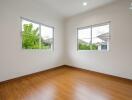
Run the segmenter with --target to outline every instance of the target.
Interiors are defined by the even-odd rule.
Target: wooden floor
[[[106,75],[100,74],[93,72],[76,69],[77,68],[67,67],[63,66],[63,67],[58,68],[43,72],[42,72],[24,77],[5,82],[4,83],[0,83],[0,100],[132,100],[132,81],[127,80],[118,78],[111,77]]]

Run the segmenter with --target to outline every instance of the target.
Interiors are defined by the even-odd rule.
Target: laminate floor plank
[[[86,71],[79,69],[71,67],[62,66],[62,67],[51,70],[38,73],[23,77],[12,80],[6,82],[0,83],[0,100],[132,100],[132,81],[126,81],[122,79],[115,78],[105,75],[94,72]]]

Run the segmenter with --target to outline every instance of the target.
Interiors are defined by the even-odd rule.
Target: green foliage
[[[99,47],[95,44],[91,44],[92,46],[92,50],[97,50],[98,48]]]
[[[89,44],[83,43],[79,43],[79,50],[97,50],[98,48],[99,47],[95,44]]]
[[[42,38],[41,44],[41,48],[44,49],[50,49],[51,48],[51,44],[49,43],[44,42]]]
[[[79,43],[79,50],[91,50],[91,49],[90,45],[85,44],[83,43]]]
[[[50,42],[49,44],[44,42],[44,41],[40,35],[39,32],[38,28],[34,29],[33,30],[33,25],[31,24],[24,24],[23,27],[24,27],[24,31],[22,33],[22,47],[25,49],[50,49],[51,46]]]
[[[37,49],[40,47],[39,40],[40,42],[39,37],[40,37],[38,33],[38,27],[37,29],[33,29],[33,25],[31,24],[24,24],[24,31],[22,33],[22,47],[26,49]]]

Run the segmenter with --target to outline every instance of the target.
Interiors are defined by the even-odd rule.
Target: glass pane
[[[100,26],[102,25],[98,26],[96,26],[92,27],[92,37],[96,37],[103,34],[108,33],[109,33],[109,24],[104,25]]]
[[[92,49],[95,50],[109,50],[109,45],[108,47],[109,43],[110,35],[109,28],[109,24],[105,24],[107,25],[96,26],[92,27],[92,46],[93,44]]]
[[[40,34],[39,29],[39,24],[34,23],[26,20],[22,20],[22,48],[27,49],[39,49],[41,45],[40,44],[40,35],[39,32]]]
[[[41,48],[45,49],[49,49],[53,48],[53,28],[45,26],[41,26]]]
[[[91,42],[91,28],[90,27],[83,29],[79,29],[78,32],[78,49],[81,50],[91,50],[91,44],[90,46]]]
[[[79,29],[78,32],[78,38],[80,39],[91,38],[91,28],[87,28],[85,29]]]

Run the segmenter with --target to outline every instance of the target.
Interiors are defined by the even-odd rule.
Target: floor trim
[[[67,67],[76,69],[82,71],[92,73],[99,76],[110,77],[108,78],[114,79],[118,81],[119,80],[125,82],[129,84],[131,83],[132,85],[132,80],[130,79],[125,78],[117,76],[107,74],[99,72],[89,70],[81,68],[80,68],[73,66],[67,65],[63,65]]]
[[[48,69],[41,71],[33,73],[26,75],[15,78],[10,79],[8,80],[2,81],[1,80],[0,85],[3,84],[10,82],[12,82],[16,80],[23,79],[26,77],[29,77],[37,74],[41,74],[42,73],[51,71],[60,69],[66,67],[65,65],[60,65],[62,66],[59,66]]]
[[[92,74],[104,77],[109,77],[110,79],[114,79],[118,81],[120,80],[120,81],[130,84],[132,84],[132,80],[130,79],[128,79],[116,76],[112,75],[110,75],[98,72],[89,70],[76,67],[67,65],[63,65],[61,66],[60,66],[49,69],[35,73],[34,73],[27,75],[22,76],[17,78],[11,79],[4,81],[0,82],[0,85],[3,84],[13,81],[20,79],[25,79],[23,78],[28,77],[38,74],[51,71],[60,69],[66,67],[67,67],[77,70],[85,72],[94,73]]]

